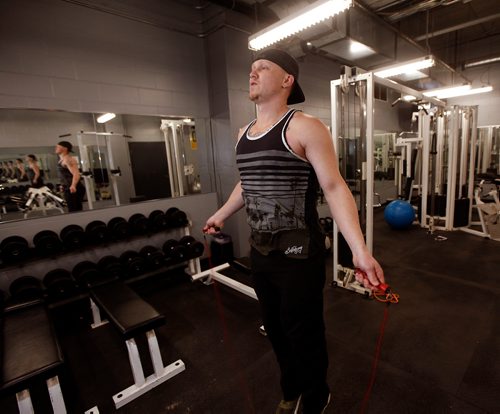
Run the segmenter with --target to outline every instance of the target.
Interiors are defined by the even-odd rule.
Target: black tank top
[[[266,255],[272,251],[280,251],[290,258],[306,258],[324,250],[324,237],[319,222],[316,208],[317,192],[319,187],[315,171],[309,162],[293,152],[286,140],[285,134],[289,121],[297,110],[289,110],[274,127],[259,136],[253,137],[248,135],[249,130],[256,121],[251,122],[236,146],[236,159],[240,174],[243,196],[247,213],[247,221],[251,228],[250,244],[262,254]]]
[[[57,167],[58,175],[62,185],[65,187],[69,188],[72,184],[73,176],[69,169],[65,166],[61,164],[61,160],[58,161]]]

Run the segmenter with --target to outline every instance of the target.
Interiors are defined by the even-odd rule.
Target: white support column
[[[126,342],[130,364],[132,370],[135,386],[139,387],[145,384],[145,379],[143,370],[138,350],[137,345],[134,338],[126,340]]]
[[[366,178],[366,238],[365,236],[367,248],[371,254],[373,251],[373,208],[374,186],[374,142],[374,105],[374,84],[373,73],[368,73],[366,81],[367,82],[366,107],[367,108],[365,116],[366,128],[366,160],[367,165]]]
[[[460,112],[458,106],[453,106],[451,110],[451,128],[449,132],[448,143],[448,166],[447,189],[446,211],[445,228],[447,230],[453,230],[453,224],[455,205],[455,199],[457,179],[456,172],[457,174],[458,150],[458,139],[460,118]]]
[[[164,135],[165,146],[166,148],[167,164],[169,180],[171,197],[176,197],[176,190],[174,182],[174,173],[173,166],[175,161],[172,157],[172,155],[169,140],[169,130],[173,129],[171,121],[162,120],[161,129]]]
[[[172,128],[173,138],[172,138],[174,149],[174,153],[176,169],[177,184],[179,191],[179,196],[185,196],[184,189],[184,184],[183,180],[184,176],[184,171],[180,161],[180,152],[178,139],[177,128],[183,125],[175,122]]]
[[[339,132],[339,108],[338,95],[340,88],[340,80],[336,81],[332,81],[330,84],[331,94],[331,112],[332,134],[332,138],[334,147],[336,152],[337,162],[339,161],[339,152],[338,148]],[[333,225],[333,238],[332,242],[333,260],[333,282],[337,282],[338,278],[338,226],[334,220]]]
[[[429,169],[430,147],[431,136],[430,125],[430,116],[423,111],[420,111],[419,118],[419,126],[423,129],[419,130],[419,134],[422,138],[422,172],[421,185],[422,183],[421,198],[422,202],[421,207],[421,216],[422,218],[421,227],[428,227],[427,214],[427,202],[429,191]]]
[[[90,171],[90,164],[87,150],[87,146],[83,144],[82,133],[76,133],[79,150],[81,165],[82,172]],[[85,187],[87,199],[89,210],[93,210],[93,202],[95,201],[95,197],[93,181],[91,177],[84,175],[83,178],[85,183]]]
[[[109,165],[109,170],[108,176],[110,180],[111,178],[112,183],[114,200],[115,200],[115,205],[118,206],[121,204],[120,201],[118,187],[117,178],[109,171],[114,170],[116,170],[116,165],[115,167],[114,161],[111,142],[109,134],[104,136],[108,155]]]
[[[54,376],[46,381],[54,414],[66,414],[66,409],[62,392],[59,381],[57,376]]]
[[[34,411],[29,391],[30,390],[26,389],[17,393],[16,392],[16,396],[19,412],[21,414],[34,414]]]

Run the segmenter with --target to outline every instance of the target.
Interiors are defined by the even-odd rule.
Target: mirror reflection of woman
[[[43,177],[42,178],[43,173],[40,169],[37,158],[34,154],[30,154],[26,156],[26,162],[28,163],[28,167],[26,171],[27,176],[31,183],[31,187],[36,188],[40,188],[44,186]]]
[[[21,158],[17,158],[15,162],[16,164],[16,171],[15,171],[18,182],[27,181],[28,179],[25,168],[24,162]]]
[[[55,152],[59,157],[58,166],[58,172],[67,206],[68,212],[77,211],[81,211],[83,208],[82,202],[85,194],[85,188],[80,180],[81,176],[78,168],[78,164],[75,158],[70,153],[72,150],[72,144],[67,141],[60,141],[55,148]]]

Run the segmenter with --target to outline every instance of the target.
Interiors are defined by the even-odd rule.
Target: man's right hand
[[[220,232],[224,224],[224,222],[216,219],[212,216],[212,217],[208,219],[204,227],[203,228],[203,233],[208,234],[215,234]]]

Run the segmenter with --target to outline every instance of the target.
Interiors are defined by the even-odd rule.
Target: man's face
[[[55,153],[58,154],[65,154],[67,151],[68,150],[64,147],[60,145],[56,145],[55,149]]]
[[[283,82],[290,76],[278,65],[270,61],[263,59],[253,62],[251,69],[249,83],[249,97],[253,102],[258,103],[267,97],[272,96],[283,91]]]

